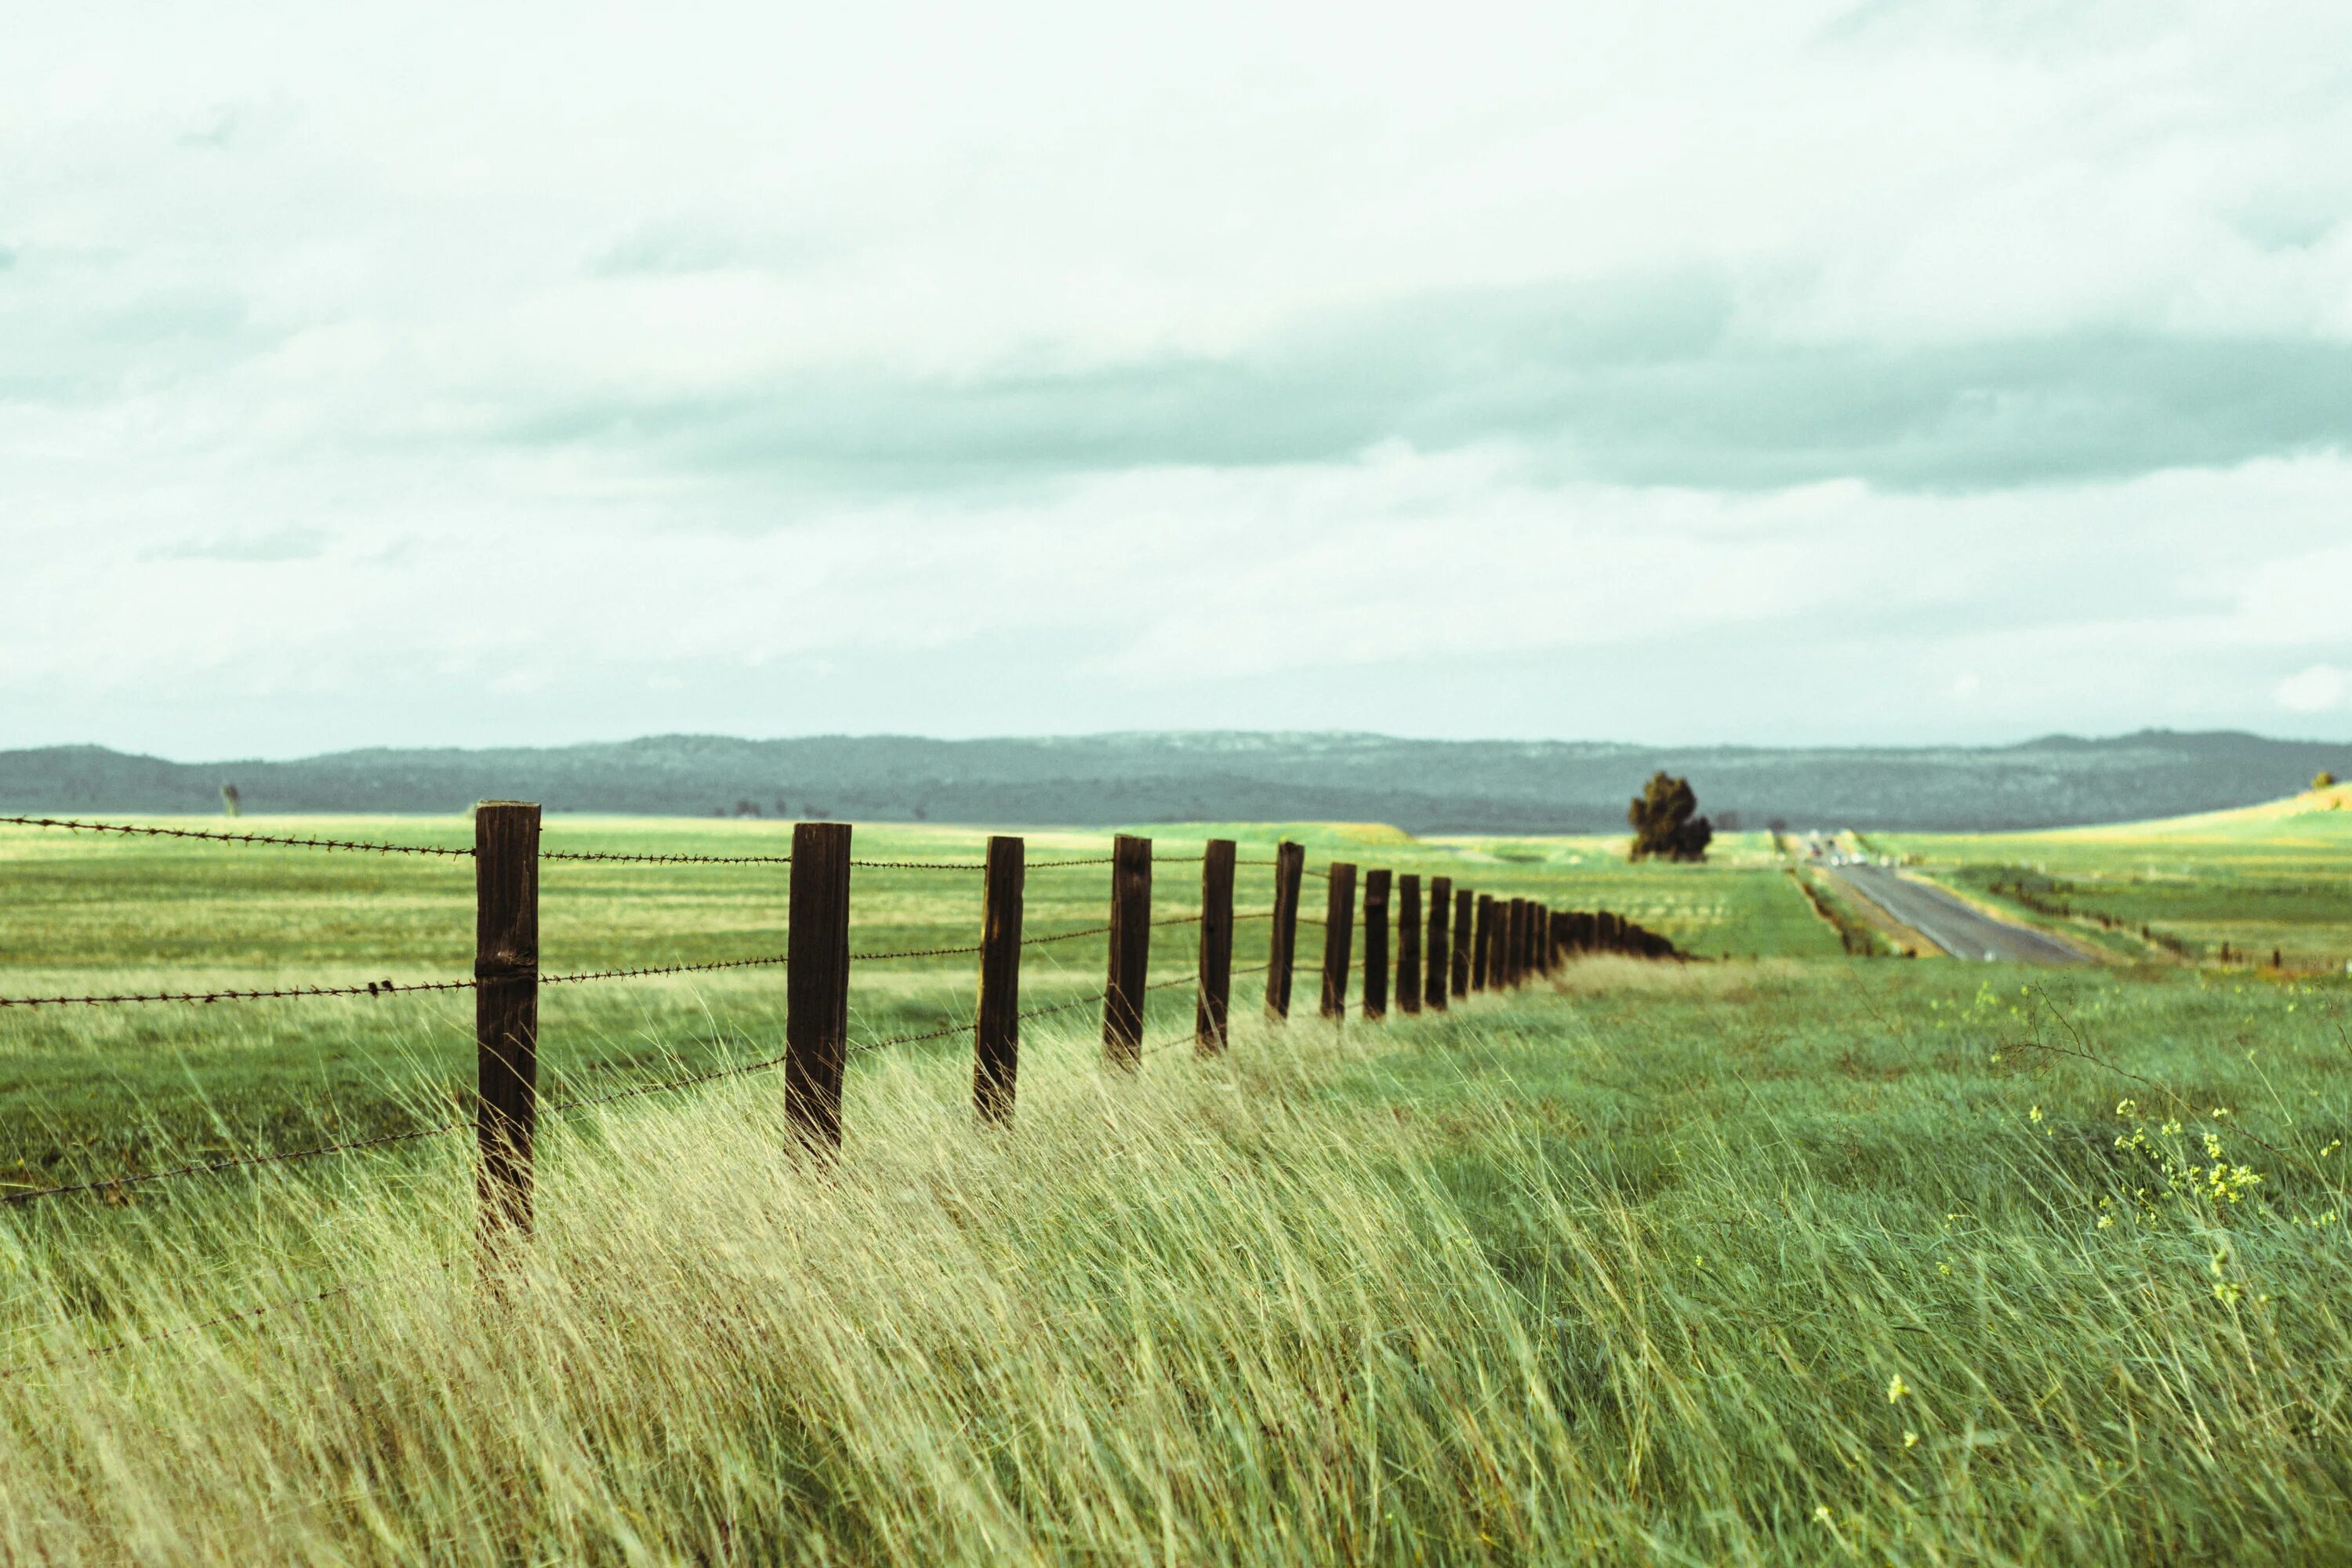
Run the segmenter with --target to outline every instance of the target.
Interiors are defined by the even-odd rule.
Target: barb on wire
[[[955,1022],[934,1029],[902,1034],[853,1044],[849,1047],[849,1055],[860,1055],[903,1045],[947,1037],[965,1032],[973,1026],[970,1022]]]
[[[472,858],[476,852],[471,847],[458,847],[402,845],[381,842],[165,827],[42,817],[0,816],[0,824],[120,835],[169,837],[254,846],[272,846],[453,858]]]
[[[309,986],[272,989],[239,989],[98,995],[29,997],[0,997],[0,1008],[156,1003],[209,1004],[216,1002],[368,995],[382,996],[411,993],[472,990],[478,982],[468,979],[417,983],[397,983],[388,980],[337,987]]]
[[[755,967],[780,966],[788,964],[787,955],[770,955],[721,961],[712,961],[610,969],[601,971],[566,973],[540,976],[540,984],[552,984]]]
[[[1159,1040],[1143,1044],[1139,1049],[1138,1056],[1149,1056],[1177,1046],[1195,1042],[1198,1037],[1196,1029],[1188,1029],[1181,1033],[1169,1036]]]
[[[35,1372],[79,1362],[93,1360],[217,1327],[249,1321],[277,1310],[316,1305],[409,1276],[386,1274],[349,1281],[307,1296],[281,1299],[151,1334],[129,1336],[105,1345],[90,1347],[75,1352],[0,1369],[0,1381],[10,1380]],[[445,1274],[455,1265],[445,1261],[438,1268]]]
[[[543,860],[632,864],[705,864],[726,865],[762,864],[790,864],[793,858],[791,855],[771,856],[759,855],[735,856],[613,852],[556,851],[541,849],[538,858]]]
[[[52,1197],[121,1189],[163,1180],[299,1161],[330,1154],[440,1136],[470,1125],[462,1119],[428,1127],[323,1144],[278,1153],[240,1155],[67,1184],[0,1193],[0,1205],[16,1205]]]
[[[1066,931],[1024,939],[1020,945],[1024,947],[1041,945],[1108,933],[1110,928],[1106,924]]]
[[[1108,992],[1098,992],[1090,994],[1024,1011],[1016,1016],[1016,1022],[1023,1022],[1061,1012],[1100,1004],[1107,999]]]
[[[985,862],[943,862],[854,859],[848,863],[854,868],[874,869],[897,869],[980,872],[986,869]],[[1106,865],[1113,864],[1110,857],[1097,857],[1025,862],[1024,868],[1025,871]]]
[[[952,956],[979,953],[983,950],[979,943],[962,946],[944,947],[929,949],[892,951],[873,952],[854,952],[849,955],[852,962],[875,962],[940,956]]]

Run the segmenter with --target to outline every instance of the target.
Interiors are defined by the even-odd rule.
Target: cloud
[[[837,372],[778,375],[762,385],[665,395],[657,376],[636,394],[559,401],[505,427],[502,439],[634,447],[661,464],[719,472],[751,471],[865,489],[1174,465],[1245,466],[1343,460],[1387,440],[1434,450],[1512,441],[1560,473],[1595,481],[1757,489],[1852,478],[1885,489],[1998,489],[2352,447],[2352,343],[2110,333],[1906,348],[1756,343],[1740,334],[1729,290],[1692,280],[1676,289],[1525,289],[1410,301],[1293,332],[1225,358],[1174,357],[1098,365],[1022,365],[954,379]]]
[[[560,739],[648,728],[1033,730],[1215,724],[1849,740],[2264,722],[2325,728],[2342,714],[2266,701],[2312,668],[2341,669],[2352,473],[2352,9],[2305,0],[2246,11],[2179,5],[1701,0],[1683,8],[1497,5],[1439,21],[1410,7],[992,7],[475,8],[422,0],[390,31],[338,10],[131,11],[106,1],[28,14],[0,57],[0,158],[11,173],[0,298],[0,521],[17,607],[0,626],[0,733],[227,752],[375,740]]]
[[[2273,697],[2278,708],[2296,714],[2319,714],[2352,708],[2352,669],[2324,664],[2311,666],[2278,683]]]

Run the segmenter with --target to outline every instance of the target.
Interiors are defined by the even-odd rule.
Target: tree
[[[1650,780],[1642,795],[1632,801],[1627,817],[1634,832],[1629,858],[1636,861],[1655,857],[1683,862],[1703,861],[1714,832],[1708,819],[1696,816],[1696,794],[1686,779],[1672,777],[1662,770]]]
[[[2338,781],[2331,771],[2323,770],[2315,776],[2311,786],[2314,791],[2322,791],[2334,787]]]
[[[224,783],[219,788],[225,816],[235,817],[241,816],[241,798],[239,790],[234,783]]]

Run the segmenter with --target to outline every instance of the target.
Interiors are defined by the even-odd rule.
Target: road
[[[1902,878],[1893,870],[1869,865],[1830,866],[1823,868],[1902,924],[1920,933],[1957,959],[2072,965],[2086,962],[2080,953],[2042,931],[1991,918],[1939,889]]]

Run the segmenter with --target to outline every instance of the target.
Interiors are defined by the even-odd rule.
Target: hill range
[[[1622,828],[1627,800],[1656,768],[1688,776],[1718,825],[1980,830],[2128,821],[2242,806],[2295,792],[2322,769],[2352,774],[2352,744],[2273,740],[2246,733],[2148,731],[2102,740],[2055,736],[2000,747],[1775,749],[1617,743],[1423,741],[1356,733],[1181,732],[954,741],[890,736],[833,736],[758,741],[685,734],[550,748],[358,750],[295,760],[181,763],[85,745],[0,752],[0,810],[23,811],[215,813],[226,783],[253,813],[452,813],[481,798],[535,798],[554,811],[1074,825],[1232,820],[1385,821],[1412,832],[1609,832]]]

